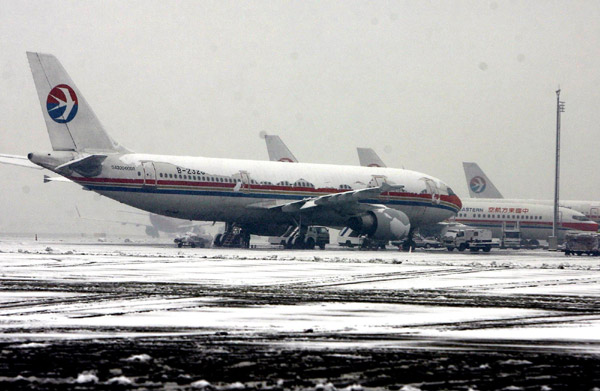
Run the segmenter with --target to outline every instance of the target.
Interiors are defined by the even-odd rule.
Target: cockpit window
[[[573,219],[579,221],[589,221],[589,219],[585,216],[573,215]]]
[[[447,191],[449,196],[454,196],[456,195],[453,190],[449,187],[447,187]]]

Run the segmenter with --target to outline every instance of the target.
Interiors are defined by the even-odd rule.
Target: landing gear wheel
[[[304,238],[301,236],[299,236],[295,238],[293,244],[293,248],[298,249],[303,249],[304,247]]]
[[[221,245],[222,237],[224,235],[220,234],[217,234],[213,242],[213,246],[218,247],[222,246]]]

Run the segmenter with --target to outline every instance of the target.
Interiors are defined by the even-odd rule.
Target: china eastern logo
[[[469,185],[471,190],[475,193],[481,193],[485,190],[486,186],[486,182],[482,177],[478,176],[472,178]]]
[[[78,99],[74,90],[69,86],[65,84],[59,84],[52,89],[48,95],[46,105],[47,103],[47,111],[50,117],[57,123],[67,123],[74,119],[78,110]]]

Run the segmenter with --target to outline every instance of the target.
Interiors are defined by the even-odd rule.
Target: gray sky
[[[22,154],[51,148],[24,51],[50,52],[59,58],[111,135],[122,144],[138,152],[257,159],[268,159],[260,131],[280,135],[300,161],[357,165],[356,146],[373,147],[389,166],[409,168],[439,177],[463,196],[468,196],[461,161],[477,161],[506,197],[553,198],[556,88],[560,85],[566,106],[562,128],[562,196],[566,199],[600,199],[598,141],[600,118],[600,1],[363,1],[231,2],[221,0],[176,2],[154,1],[124,2],[99,1],[3,2],[0,17],[0,153]],[[103,215],[124,207],[113,201],[102,200],[69,184],[42,185],[40,172],[0,165],[0,232],[29,228],[39,219],[48,228],[67,215],[69,224],[76,220],[73,204],[83,204],[90,214]]]

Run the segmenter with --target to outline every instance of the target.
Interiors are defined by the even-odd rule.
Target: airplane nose
[[[461,210],[462,208],[462,202],[458,196],[456,195],[452,195],[450,196],[449,197],[449,202],[456,206],[457,210],[457,212]]]

